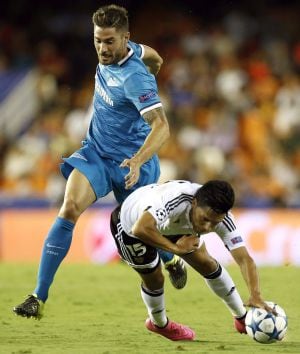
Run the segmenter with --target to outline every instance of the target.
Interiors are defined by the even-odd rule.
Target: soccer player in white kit
[[[158,248],[171,252],[181,257],[193,268],[204,277],[205,281],[212,291],[224,301],[234,318],[234,324],[237,331],[241,333],[246,333],[244,321],[247,312],[245,305],[264,308],[271,311],[260,295],[259,280],[256,266],[247,249],[230,211],[234,203],[234,192],[230,184],[224,181],[213,180],[202,185],[187,181],[178,180],[167,182],[163,184],[153,184],[137,189],[117,208],[113,212],[111,218],[111,230],[121,258],[137,271],[142,278],[141,295],[148,311],[149,317],[146,321],[147,329],[166,337],[171,340],[194,340],[195,332],[188,327],[167,319],[164,296],[164,277],[162,271]],[[250,293],[248,301],[244,304],[229,274],[207,251],[201,236],[212,231],[217,233],[239,266]]]

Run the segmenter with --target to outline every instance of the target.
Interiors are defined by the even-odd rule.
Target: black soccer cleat
[[[168,272],[169,274],[169,278],[172,284],[176,289],[180,289],[184,288],[187,282],[187,272],[186,267],[183,261],[179,256],[175,255],[174,255],[173,259],[165,264],[165,268]]]
[[[43,311],[44,303],[40,300],[39,300],[35,294],[31,294],[33,295],[28,295],[28,296],[24,302],[18,305],[13,308],[13,311],[16,315],[24,317],[37,319],[39,320],[41,319],[43,315]]]

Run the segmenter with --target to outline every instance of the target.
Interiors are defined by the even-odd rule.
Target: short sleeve
[[[236,249],[245,245],[244,241],[241,235],[234,222],[234,218],[232,214],[228,213],[225,217],[222,222],[221,222],[216,226],[215,231],[219,236],[222,240],[224,244],[229,251]]]
[[[133,103],[141,115],[155,108],[161,107],[162,105],[158,92],[157,85],[154,76],[146,72],[140,72],[134,73],[127,78],[124,84],[124,89],[126,97]]]

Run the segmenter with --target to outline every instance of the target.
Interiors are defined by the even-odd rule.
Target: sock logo
[[[231,295],[235,289],[235,287],[234,285],[226,295],[227,296]]]
[[[56,256],[57,258],[59,255],[59,253],[57,252],[55,252],[51,250],[47,250],[47,252],[45,253]]]
[[[52,245],[49,243],[48,243],[45,245],[49,248],[53,248],[65,250],[65,248],[58,246]]]

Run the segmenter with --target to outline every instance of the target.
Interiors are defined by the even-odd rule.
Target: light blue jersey
[[[93,116],[88,131],[86,140],[81,148],[73,153],[70,157],[64,159],[61,169],[63,175],[67,180],[74,167],[87,177],[98,199],[113,191],[119,204],[134,190],[141,186],[156,182],[160,174],[159,161],[156,154],[141,166],[139,180],[129,191],[125,187],[125,177],[129,171],[128,167],[122,168],[118,165],[126,158],[130,158],[139,150],[150,131],[150,126],[142,119],[142,114],[157,107],[162,106],[157,91],[157,86],[154,76],[150,74],[141,59],[143,55],[143,46],[129,42],[128,55],[117,64],[104,66],[100,64],[97,66],[93,107]]]
[[[116,64],[110,65],[104,65],[98,64],[95,77],[95,90],[93,104],[93,114],[87,135],[87,143],[97,151],[102,157],[109,158],[118,162],[122,162],[126,158],[131,158],[139,149],[143,144],[150,131],[150,128],[141,115],[155,108],[162,106],[158,93],[157,85],[154,76],[149,73],[141,58],[143,54],[143,47],[133,42],[129,41],[128,48],[128,55]]]

